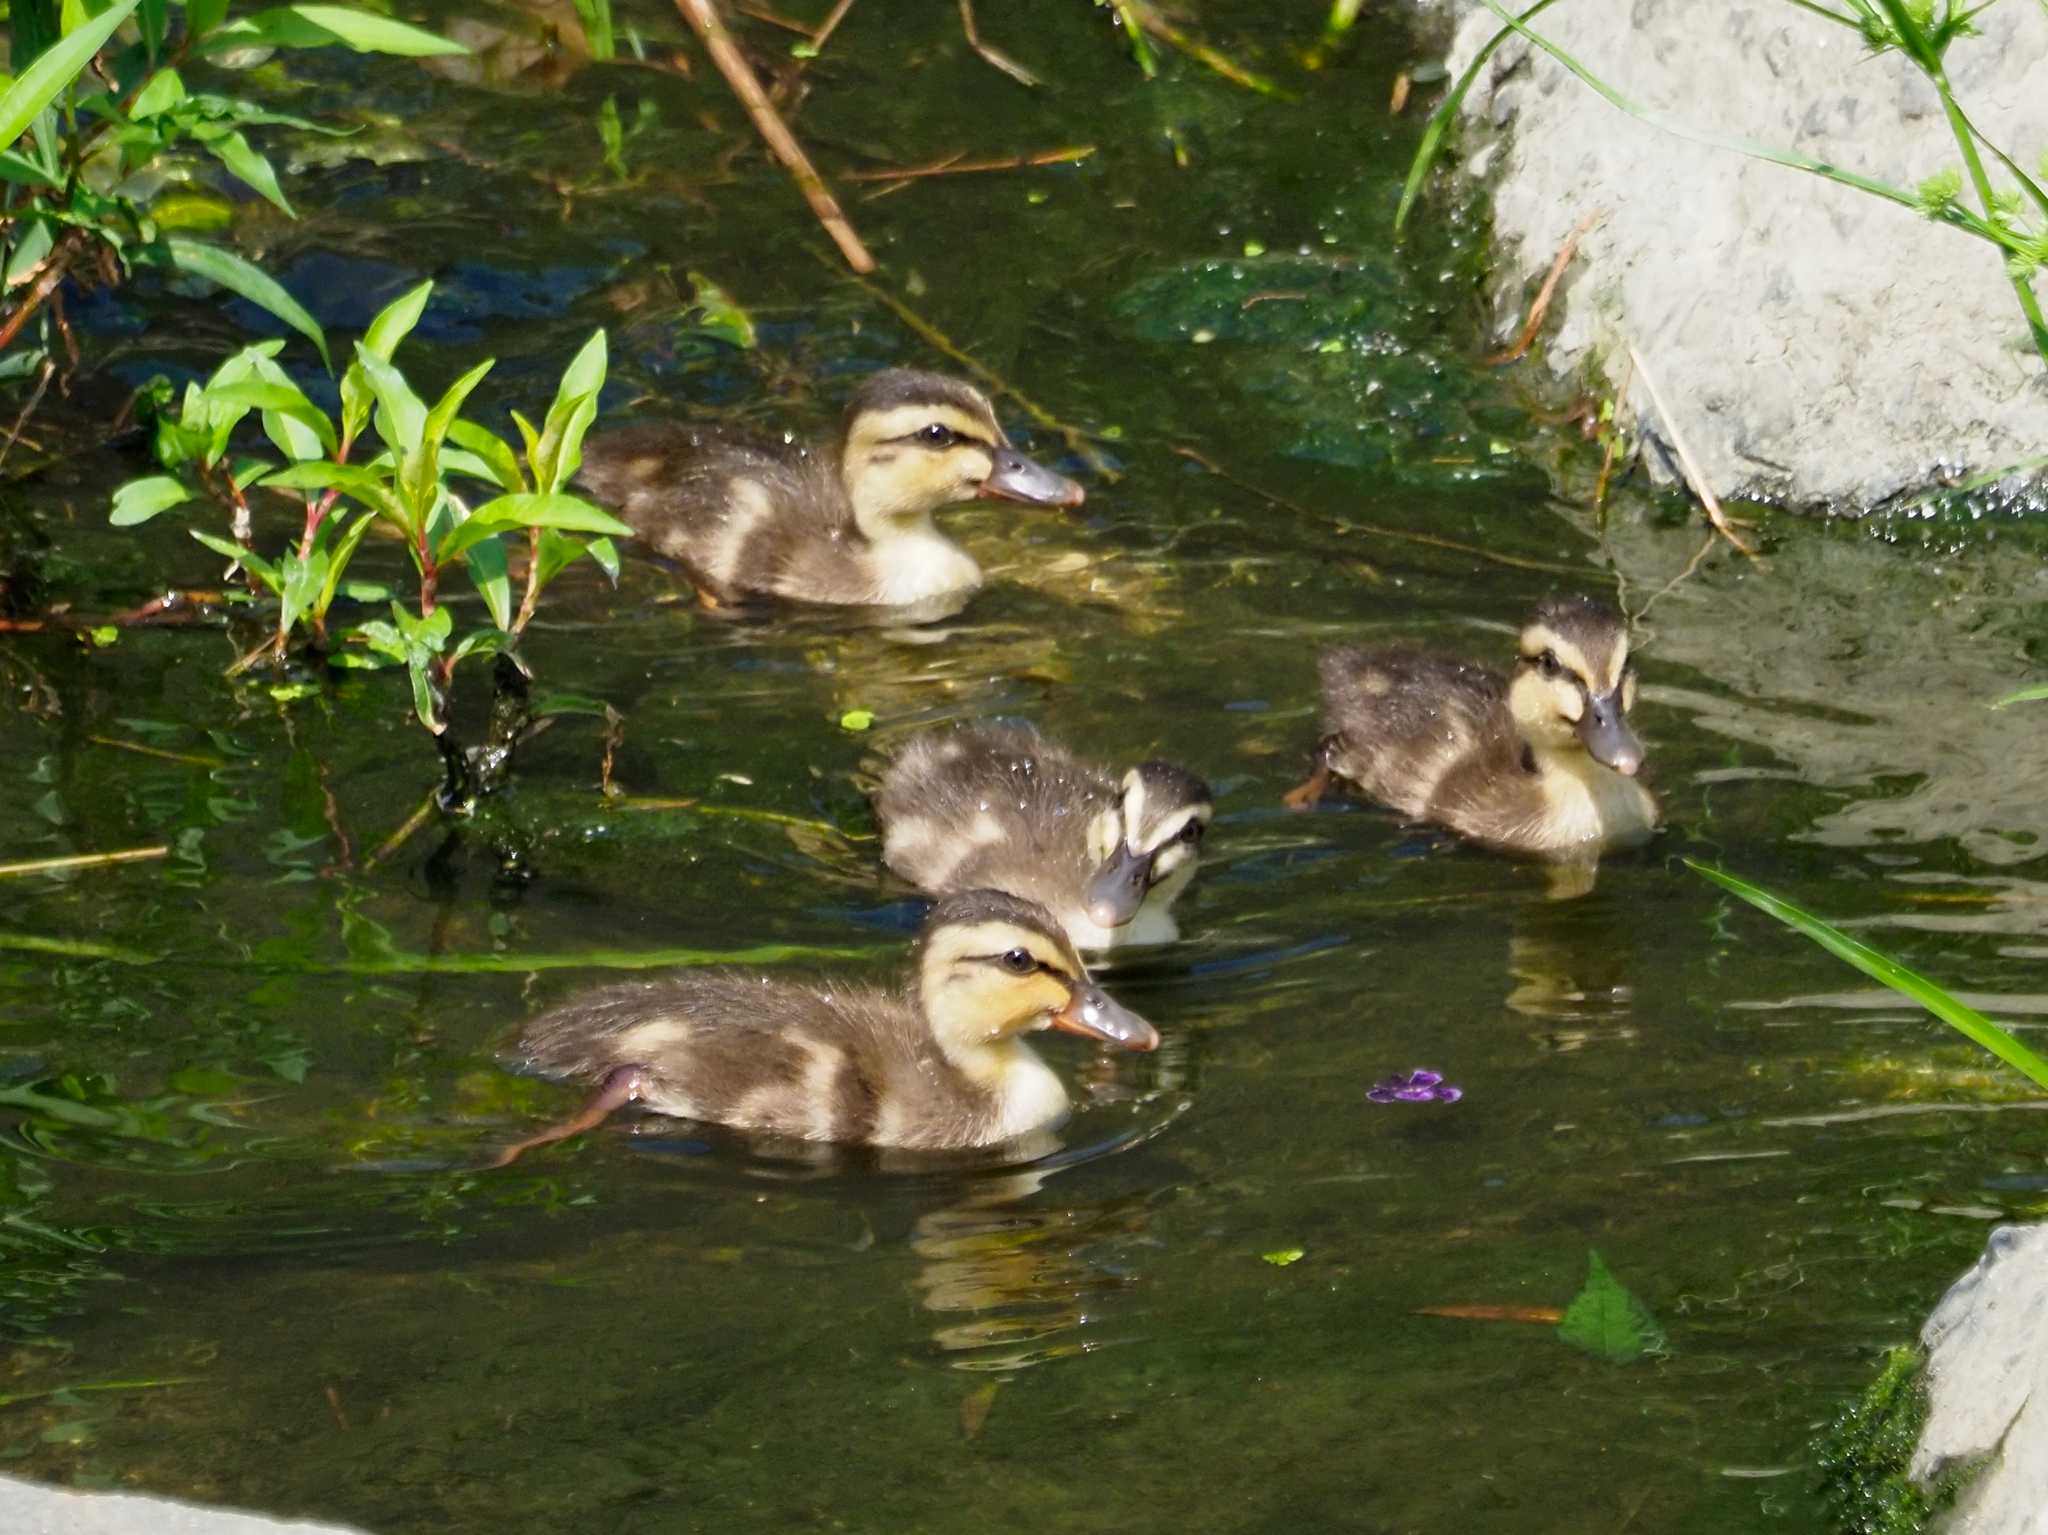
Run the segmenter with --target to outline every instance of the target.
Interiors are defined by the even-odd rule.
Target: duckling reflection
[[[1626,938],[1632,926],[1618,922],[1597,902],[1560,903],[1554,900],[1520,906],[1512,920],[1506,965],[1510,985],[1505,1000],[1507,1008],[1541,1026],[1536,1038],[1546,1051],[1570,1053],[1602,1041],[1629,1040],[1636,1038],[1631,962],[1636,949]]]
[[[954,1370],[1007,1373],[1086,1352],[1106,1340],[1084,1336],[1084,1330],[1102,1318],[1104,1299],[1135,1284],[1138,1276],[1124,1264],[1091,1254],[1145,1244],[1149,1211],[1141,1199],[1130,1197],[1095,1205],[1062,1203],[1044,1198],[1045,1172],[1027,1171],[991,1180],[955,1204],[919,1216],[909,1246],[922,1262],[914,1284],[923,1306],[940,1319],[931,1336]]]
[[[1590,857],[1647,841],[1657,825],[1657,803],[1635,779],[1644,750],[1625,719],[1635,701],[1636,681],[1625,620],[1613,607],[1583,597],[1541,603],[1520,635],[1518,666],[1511,680],[1468,664],[1411,652],[1332,649],[1321,657],[1325,734],[1314,775],[1286,799],[1294,809],[1315,805],[1333,777],[1350,780],[1367,795],[1415,819],[1434,822],[1495,851],[1553,859]]]
[[[1083,501],[1083,488],[1013,449],[983,392],[959,380],[916,370],[890,368],[865,380],[850,400],[838,439],[831,447],[746,442],[716,429],[657,422],[627,428],[591,442],[579,477],[657,552],[683,565],[709,607],[762,599],[898,609],[915,620],[957,613],[984,578],[973,557],[934,527],[935,512],[980,497],[1051,507],[1074,507]]]

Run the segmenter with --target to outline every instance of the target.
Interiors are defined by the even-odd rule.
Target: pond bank
[[[1567,274],[1545,355],[1555,374],[1622,384],[1629,344],[1638,347],[1712,489],[1849,514],[1929,485],[2020,462],[2042,451],[2048,382],[1995,249],[1873,195],[1657,128],[1619,110],[1521,39],[1509,40],[1482,70],[1465,104],[1469,166],[1488,180],[1501,257],[1492,292],[1504,337],[1518,331],[1532,291],[1580,221],[1597,216]],[[1637,0],[1623,29],[1605,7],[1555,6],[1533,25],[1612,87],[1678,126],[1805,154],[1910,189],[1960,160],[1935,92],[1897,53],[1871,57],[1858,33],[1786,4],[1734,3],[1711,13],[1675,0]],[[1984,133],[2029,167],[2048,141],[2048,16],[2033,7],[1999,7],[1980,19],[1984,35],[1959,40],[1948,59],[1954,93]],[[1500,22],[1477,6],[1462,20],[1449,64],[1462,71]],[[1639,375],[1629,385],[1631,402],[1646,420],[1658,415]]]

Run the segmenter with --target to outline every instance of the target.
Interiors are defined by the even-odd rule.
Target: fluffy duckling
[[[1623,616],[1607,604],[1577,597],[1545,601],[1523,629],[1512,680],[1464,663],[1399,651],[1329,650],[1320,661],[1325,729],[1314,776],[1286,798],[1292,808],[1313,806],[1333,776],[1349,780],[1371,797],[1415,819],[1435,822],[1497,851],[1557,858],[1641,844],[1657,827],[1657,802],[1635,779],[1644,750],[1625,719],[1635,702],[1636,680]]]
[[[981,584],[982,573],[970,555],[935,529],[932,516],[944,507],[978,497],[1003,498],[1041,506],[1074,507],[1083,502],[1083,488],[1012,449],[985,394],[967,383],[928,372],[892,368],[865,379],[848,404],[839,443],[828,451],[790,442],[768,446],[669,422],[627,428],[589,444],[581,471],[582,483],[660,553],[684,565],[709,606],[770,597],[821,604],[911,607],[964,598]]]
[[[1200,844],[1214,810],[1204,781],[1169,762],[1146,761],[1117,779],[1025,726],[979,725],[918,735],[888,764],[874,798],[887,866],[918,888],[935,893],[984,886],[1008,890],[1047,906],[1078,949],[1173,941],[1179,934],[1169,908],[1197,871]]]
[[[493,1165],[505,1165],[526,1150],[589,1129],[629,1101],[669,1115],[806,1141],[921,1150],[971,1149],[1007,1142],[1056,1124],[1068,1111],[1067,1091],[1022,1036],[1051,1027],[1137,1051],[1156,1049],[1159,1036],[1150,1024],[1113,1001],[1094,983],[1050,914],[1034,903],[991,890],[949,895],[925,922],[912,981],[902,989],[789,979],[753,971],[713,968],[600,988],[542,1013],[528,1025],[520,1047],[528,1063],[541,1072],[600,1084],[577,1116],[506,1148]]]

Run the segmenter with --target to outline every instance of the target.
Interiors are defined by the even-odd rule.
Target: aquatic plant
[[[2041,1088],[2048,1089],[2048,1060],[1936,983],[1790,903],[1740,879],[1690,859],[1683,860],[1689,868],[1798,931],[1864,973],[1912,1001],[2021,1072]]]
[[[524,726],[524,668],[516,651],[546,586],[573,561],[587,555],[616,579],[619,558],[608,536],[631,533],[618,519],[564,489],[577,470],[606,370],[606,337],[600,329],[571,360],[539,428],[514,410],[524,458],[495,433],[458,413],[494,363],[489,358],[467,370],[429,408],[392,359],[423,313],[434,285],[426,281],[398,298],[373,319],[341,381],[339,426],[274,361],[281,342],[259,342],[229,357],[205,384],[188,383],[174,411],[167,382],[154,385],[156,456],[166,472],[130,481],[114,492],[110,521],[131,527],[184,504],[210,502],[229,511],[229,538],[198,527],[190,535],[242,571],[252,595],[276,602],[271,635],[232,664],[230,674],[288,658],[296,635],[307,638],[315,655],[343,668],[406,667],[418,720],[441,748],[448,771],[443,808],[466,806],[495,780]],[[326,621],[337,597],[384,598],[383,588],[351,588],[345,573],[368,531],[379,521],[402,538],[417,579],[415,611],[391,600],[390,619],[363,620],[332,639]],[[519,695],[517,704],[492,722],[489,769],[448,737],[446,702],[456,668],[467,656],[496,654],[513,664],[498,667],[499,693]],[[302,520],[297,540],[272,557],[257,552],[251,494],[280,493]],[[439,601],[442,580],[459,566],[482,597],[493,624],[454,639],[452,612]],[[252,412],[284,462],[228,457],[237,429]],[[512,544],[523,545],[525,560],[516,609],[511,562]],[[453,479],[477,482],[495,492],[474,505]],[[383,451],[363,453],[365,430],[374,430]]]
[[[1975,212],[1963,203],[1964,176],[1952,170],[1936,173],[1909,189],[1792,150],[1704,131],[1636,102],[1586,68],[1579,60],[1527,24],[1557,0],[1541,0],[1514,16],[1494,0],[1480,1],[1504,23],[1481,47],[1431,117],[1411,165],[1393,223],[1399,234],[1470,88],[1494,51],[1514,34],[1546,52],[1620,111],[1679,137],[1807,172],[1892,202],[1991,244],[2000,254],[2037,352],[2048,364],[2048,326],[2031,283],[2048,256],[2048,191],[2008,153],[1984,135],[1957,101],[1946,72],[1946,53],[1955,40],[1975,33],[1975,19],[1999,0],[1966,7],[1953,0],[1838,0],[1786,0],[1790,4],[1859,33],[1872,54],[1897,53],[1925,77],[1938,96],[1980,209]],[[2006,189],[1995,189],[1986,168],[1986,156],[1996,160],[2013,182]],[[2048,180],[2048,160],[2044,160],[2041,179]]]
[[[414,56],[466,53],[462,46],[373,12],[327,3],[287,4],[230,19],[228,0],[120,0],[95,16],[66,0],[14,0],[9,10],[11,82],[0,76],[0,266],[6,298],[0,302],[0,380],[53,372],[59,344],[76,360],[77,346],[63,314],[66,279],[118,282],[141,264],[209,280],[264,309],[307,338],[327,362],[327,344],[320,325],[270,275],[228,248],[178,233],[183,215],[155,211],[158,194],[181,185],[154,168],[183,151],[202,151],[287,216],[296,216],[268,159],[251,144],[245,130],[269,125],[333,132],[243,99],[188,90],[179,69],[237,50],[344,46],[355,51]],[[32,320],[38,323],[28,344],[16,347]]]
[[[1814,1448],[1821,1475],[1819,1488],[1827,1510],[1830,1530],[1855,1535],[1913,1535],[1926,1527],[1929,1518],[1951,1505],[1964,1475],[1945,1476],[1929,1490],[1912,1481],[1907,1471],[1928,1409],[1920,1352],[1907,1346],[1890,1349],[1875,1381],[1816,1439]]]

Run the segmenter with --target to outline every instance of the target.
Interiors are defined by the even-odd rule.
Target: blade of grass
[[[1476,77],[1494,52],[1515,30],[1511,27],[1503,27],[1486,41],[1428,121],[1408,172],[1393,223],[1394,234],[1399,235],[1441,148],[1442,143]],[[1537,0],[1519,16],[1521,21],[1532,20],[1556,0]]]
[[[1994,710],[2000,709],[2013,704],[2033,701],[2048,697],[2048,685],[2037,685],[2021,689],[2003,696],[1992,703],[1989,707]]]
[[[2030,1078],[2036,1085],[2048,1090],[2048,1061],[1983,1015],[1959,1001],[1941,986],[1797,907],[1742,880],[1688,858],[1683,860],[1689,868],[1802,934],[1873,979],[1903,995]]]

